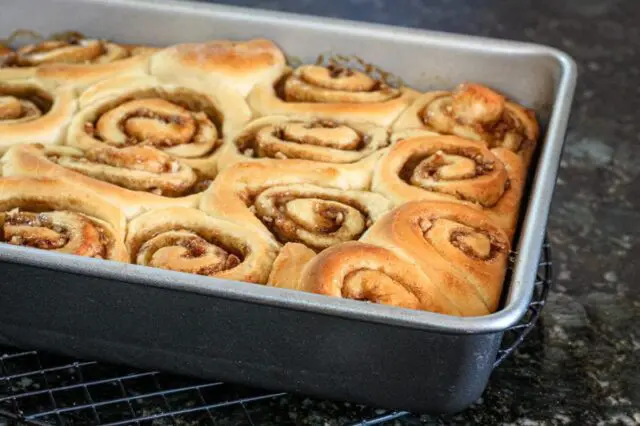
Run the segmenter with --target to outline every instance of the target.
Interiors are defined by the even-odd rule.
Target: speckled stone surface
[[[223,3],[511,39],[536,42],[557,47],[571,54],[578,62],[580,75],[565,152],[549,224],[549,234],[553,247],[556,281],[539,325],[514,355],[495,371],[483,397],[469,409],[455,416],[408,415],[387,423],[393,425],[637,425],[640,421],[640,217],[640,127],[640,0],[395,0],[216,0]],[[254,425],[341,425],[387,413],[375,408],[290,395],[244,406],[234,405],[212,411],[218,425],[247,424],[248,413]],[[16,392],[24,392],[34,384],[23,383]],[[185,403],[187,407],[201,402],[193,400]],[[157,420],[154,424],[174,424]],[[206,424],[199,420],[190,424]]]
[[[567,143],[549,224],[549,234],[554,250],[557,282],[538,328],[517,353],[496,370],[482,400],[462,414],[450,417],[410,416],[394,423],[400,424],[487,424],[536,425],[540,424],[613,425],[640,425],[640,243],[640,184],[636,184],[640,171],[640,0],[536,0],[522,1],[500,0],[473,1],[365,0],[326,1],[304,0],[220,0],[225,3],[471,34],[536,42],[561,48],[577,59],[580,74]],[[261,424],[339,424],[374,414],[375,410],[352,405],[292,397],[275,401],[271,407],[263,406],[251,416]]]

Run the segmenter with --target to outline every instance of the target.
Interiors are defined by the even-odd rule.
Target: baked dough
[[[281,243],[298,242],[318,251],[342,242],[357,239],[380,217],[392,207],[391,202],[381,195],[367,191],[350,189],[349,183],[338,170],[331,168],[309,168],[307,163],[290,160],[274,166],[262,163],[240,163],[223,171],[203,195],[200,206],[204,211],[235,223],[240,223],[268,236],[274,235]]]
[[[266,83],[257,85],[248,96],[247,100],[254,113],[259,116],[278,114],[312,118],[323,118],[337,120],[367,121],[387,128],[409,105],[417,97],[418,93],[408,88],[394,88],[361,72],[352,69],[335,66],[304,65],[294,70],[288,70],[276,84]]]
[[[199,181],[192,169],[163,153],[148,147],[133,147],[120,150],[99,148],[85,152],[76,148],[65,146],[22,145],[11,148],[0,160],[3,176],[21,176],[44,177],[64,179],[98,194],[122,210],[129,219],[147,210],[173,206],[193,207],[197,205],[201,193],[211,181]]]
[[[0,242],[54,251],[65,254],[71,254],[127,262],[128,255],[124,246],[124,233],[125,219],[121,211],[89,191],[62,180],[42,178],[22,178],[5,177],[0,179]]]
[[[437,136],[411,137],[399,141],[389,149],[375,166],[372,183],[372,190],[387,196],[397,206],[413,200],[452,201],[484,211],[498,222],[509,235],[514,235],[524,180],[524,167],[520,157],[504,148],[489,149],[484,144],[454,136]]]
[[[463,83],[452,92],[440,91],[428,92],[419,97],[398,119],[393,126],[394,131],[413,129],[424,129],[439,133],[456,135],[467,139],[485,142],[490,148],[503,147],[520,154],[526,167],[529,163],[539,136],[539,128],[534,112],[507,100],[500,94],[482,85],[471,83]]]
[[[218,40],[201,43],[180,44],[163,50],[151,57],[151,64],[150,73],[155,76],[172,78],[176,76],[185,76],[199,78],[203,77],[217,81],[228,87],[232,88],[245,97],[256,84],[271,84],[278,79],[284,70],[286,61],[283,53],[272,41],[259,39],[245,41]]]
[[[221,151],[219,162],[223,169],[239,162],[261,162],[277,164],[281,160],[293,159],[307,161],[310,168],[321,166],[332,166],[351,172],[354,176],[359,174],[363,186],[369,187],[374,164],[390,144],[388,129],[370,123],[343,121],[313,118],[299,118],[280,115],[259,118],[251,122],[239,132],[231,136]]]
[[[48,145],[62,143],[68,126],[77,108],[77,103],[74,91],[68,87],[52,88],[34,79],[21,80],[21,79],[0,81],[0,155],[13,145],[27,143],[36,143]]]
[[[275,262],[269,282],[270,286],[299,290],[329,296],[384,304],[403,308],[425,310],[445,314],[460,315],[459,311],[456,307],[440,289],[437,282],[433,281],[416,266],[404,260],[391,250],[375,245],[354,241],[340,244],[332,247],[311,258],[309,253],[299,247],[288,245],[282,250]]]
[[[389,249],[405,260],[414,264],[424,273],[457,308],[463,316],[476,316],[495,312],[498,308],[510,250],[509,236],[493,223],[491,219],[481,212],[461,204],[425,201],[416,201],[402,205],[376,222],[363,237],[361,241]]]
[[[49,84],[60,85],[71,85],[77,88],[83,88],[97,81],[119,73],[128,74],[146,74],[148,70],[148,58],[151,53],[156,52],[155,48],[139,46],[125,46],[101,40],[70,37],[66,40],[46,40],[19,48],[12,54],[7,56],[0,66],[0,79],[9,79],[35,77]]]
[[[243,99],[232,90],[217,83],[205,80],[185,79],[176,78],[169,81],[150,76],[142,77],[122,76],[100,82],[86,90],[79,99],[81,108],[70,125],[66,144],[85,151],[103,147],[118,149],[145,146],[161,151],[194,169],[203,177],[214,178],[217,172],[217,159],[224,135],[233,132],[247,123],[251,117],[249,109]]]
[[[266,283],[278,247],[274,242],[239,225],[214,218],[196,209],[175,207],[147,212],[131,221],[128,226],[126,243],[131,255],[132,263],[183,272],[255,283]]]

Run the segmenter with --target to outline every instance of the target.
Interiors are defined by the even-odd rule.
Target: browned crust
[[[226,169],[219,174],[214,182],[202,196],[199,206],[203,211],[218,217],[248,226],[270,235],[264,224],[249,210],[244,198],[251,192],[278,185],[309,184],[339,189],[354,189],[360,181],[359,174],[354,175],[350,172],[331,167],[309,167],[309,162],[298,160],[281,160],[274,162],[260,162],[238,163]]]
[[[124,245],[125,218],[120,210],[97,195],[83,188],[61,179],[16,177],[1,177],[0,182],[0,211],[6,212],[16,208],[28,210],[34,208],[57,211],[66,210],[81,213],[101,221],[101,225],[105,227],[113,239],[113,247],[110,259],[124,262],[128,262],[128,254]]]
[[[393,290],[383,292],[386,304],[402,306],[403,302],[402,295],[406,292],[412,294],[419,302],[420,309],[447,314],[459,314],[458,310],[438,288],[432,280],[413,265],[397,256],[394,252],[385,248],[361,242],[346,242],[323,251],[307,264],[302,274],[300,287],[306,291],[340,298],[349,293],[347,278],[354,273],[364,271],[370,271],[388,277],[398,284],[403,290],[396,287],[397,295],[393,294]],[[364,283],[373,290],[377,283],[373,282]]]
[[[287,243],[280,251],[274,262],[267,284],[274,287],[302,290],[301,276],[304,268],[312,258],[316,256],[315,252],[302,244],[296,243]]]
[[[220,243],[242,253],[243,258],[240,264],[233,268],[214,274],[219,278],[244,281],[264,284],[267,279],[277,252],[277,244],[237,224],[227,222],[210,216],[199,210],[181,207],[174,207],[146,212],[134,219],[128,224],[126,243],[134,264],[140,247],[151,238],[168,231],[175,230],[185,230],[198,234],[213,234]]]
[[[464,315],[483,315],[495,311],[498,307],[510,249],[509,237],[484,213],[460,204],[428,201],[414,201],[397,208],[375,223],[360,241],[388,248],[419,267],[450,299]],[[491,257],[485,259],[474,257],[457,248],[448,241],[442,241],[442,235],[431,234],[430,224],[440,220],[457,223],[464,229],[470,228],[490,236],[493,245]]]
[[[168,76],[175,75],[200,77],[205,76],[222,82],[232,87],[245,97],[252,87],[261,83],[273,83],[282,73],[285,67],[285,56],[273,41],[262,39],[255,39],[242,42],[226,40],[219,40],[202,43],[191,43],[178,45],[162,50],[151,58],[150,74],[158,76]]]
[[[526,169],[518,155],[504,148],[497,148],[490,150],[481,143],[467,140],[454,136],[418,136],[402,140],[389,149],[376,165],[373,176],[372,189],[386,196],[399,206],[409,201],[418,200],[425,200],[461,203],[471,208],[483,211],[493,218],[509,235],[513,235],[517,221],[520,202],[522,194]],[[495,204],[485,206],[449,195],[431,191],[409,184],[399,176],[399,171],[414,153],[424,151],[432,146],[449,146],[470,147],[482,153],[483,157],[495,162],[495,166],[503,170],[499,179],[495,178],[491,180],[473,178],[463,181],[469,192],[479,199],[487,198],[486,192],[492,192],[499,191],[501,195]]]

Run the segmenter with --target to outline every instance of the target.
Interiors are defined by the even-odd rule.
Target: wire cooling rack
[[[0,347],[0,425],[3,418],[29,425],[199,425],[215,424],[238,425],[245,424],[255,426],[261,424],[256,414],[263,410],[272,410],[293,403],[285,393],[276,393],[218,382],[208,382],[151,371],[142,371],[127,367],[104,364],[93,361],[81,361],[42,352]],[[528,310],[519,323],[506,332],[494,366],[496,367],[515,350],[533,328],[538,320],[552,282],[552,264],[549,244],[545,242],[541,254],[534,294]],[[409,413],[398,411],[385,412],[364,407],[358,413],[359,418],[352,419],[352,425],[368,426],[381,424],[404,416]],[[281,423],[286,424],[288,420],[283,418]]]

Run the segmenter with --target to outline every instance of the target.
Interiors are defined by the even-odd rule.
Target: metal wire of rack
[[[210,382],[170,375],[155,371],[142,371],[127,367],[77,360],[37,351],[0,347],[0,417],[29,425],[165,425],[238,424],[259,425],[250,413],[262,404],[269,410],[280,399],[286,398],[286,394],[270,392],[218,382]],[[494,368],[500,365],[522,342],[535,325],[544,306],[553,279],[551,253],[548,242],[544,242],[533,297],[528,310],[519,323],[505,332],[501,349],[494,364]],[[370,426],[377,425],[407,416],[408,412],[396,411],[363,410],[370,416],[354,420],[351,425]]]

